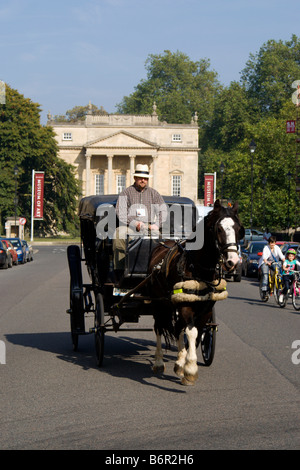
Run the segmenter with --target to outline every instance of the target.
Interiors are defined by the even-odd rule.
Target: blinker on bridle
[[[216,222],[213,229],[214,229],[214,236],[216,247],[222,256],[223,255],[229,252],[233,252],[238,254],[238,245],[236,242],[228,243],[220,247],[220,243],[218,235],[218,227],[221,221],[222,220],[227,217],[234,218],[228,214],[225,214],[225,216],[220,217]],[[229,248],[233,246],[234,248]]]

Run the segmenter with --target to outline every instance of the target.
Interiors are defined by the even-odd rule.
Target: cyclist
[[[294,278],[294,273],[297,269],[297,267],[300,267],[300,264],[298,260],[296,260],[296,250],[291,248],[289,248],[286,253],[286,258],[284,262],[283,263],[283,276],[284,288],[279,298],[279,302],[282,302],[284,298],[287,294],[292,282]]]
[[[280,248],[276,244],[276,236],[271,236],[268,240],[268,244],[264,247],[262,255],[259,261],[258,268],[261,268],[262,276],[263,276],[262,281],[262,293],[263,297],[266,297],[268,286],[268,281],[269,269],[274,270],[276,269],[272,264],[274,261],[277,262],[281,259],[284,263],[285,258]]]

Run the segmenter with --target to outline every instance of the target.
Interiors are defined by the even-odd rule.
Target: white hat
[[[138,177],[150,178],[151,176],[149,173],[149,169],[147,164],[143,165],[144,164],[137,164],[136,167],[135,172],[133,176]]]

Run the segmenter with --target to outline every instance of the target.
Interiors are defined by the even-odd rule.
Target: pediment
[[[97,148],[144,148],[148,149],[153,148],[158,148],[157,144],[125,131],[119,131],[119,132],[103,137],[99,138],[96,140],[86,143],[85,147],[90,149]]]

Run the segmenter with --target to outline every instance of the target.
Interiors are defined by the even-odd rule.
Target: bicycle
[[[275,266],[275,270],[269,269],[267,292],[266,290],[264,296],[264,291],[262,291],[262,283],[263,277],[261,274],[260,281],[259,290],[261,299],[264,303],[268,301],[272,293],[274,294],[274,298],[277,304],[282,308],[286,307],[287,297],[283,295],[283,300],[279,301],[279,299],[283,291],[284,287],[282,278],[281,267],[280,263],[275,261],[270,264]],[[300,298],[299,300],[299,306],[300,304]]]
[[[300,272],[295,271],[297,272],[293,273],[294,278],[292,282],[290,292],[291,290],[292,296],[292,303],[295,310],[298,311],[300,310]]]

